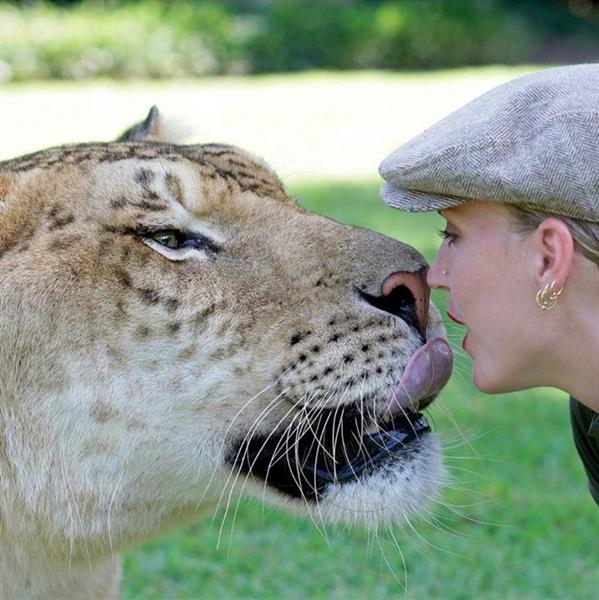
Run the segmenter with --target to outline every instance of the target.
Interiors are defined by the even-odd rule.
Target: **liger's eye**
[[[149,237],[164,246],[173,249],[177,249],[180,245],[180,239],[176,232],[172,230],[167,231],[163,231],[154,233]]]
[[[217,253],[219,249],[218,245],[211,239],[199,233],[186,232],[175,229],[168,229],[141,233],[139,235],[148,242],[155,242],[160,246],[177,252],[189,249],[212,253]]]

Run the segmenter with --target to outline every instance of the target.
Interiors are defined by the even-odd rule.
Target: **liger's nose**
[[[388,312],[403,311],[410,310],[410,299],[413,304],[411,308],[414,312],[415,322],[414,324],[424,339],[426,338],[430,300],[430,289],[427,283],[427,266],[417,272],[397,272],[390,275],[385,279],[382,285],[382,296],[386,299],[386,303]],[[410,294],[412,298],[407,298],[406,290]]]
[[[358,290],[362,299],[378,309],[399,317],[418,331],[424,341],[426,337],[430,299],[430,289],[426,282],[427,267],[415,272],[395,272],[388,276],[382,283],[380,296],[374,296]]]

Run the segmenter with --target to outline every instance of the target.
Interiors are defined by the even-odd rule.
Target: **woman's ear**
[[[534,233],[535,248],[537,252],[536,270],[535,275],[540,287],[555,280],[558,289],[564,286],[571,270],[575,253],[574,242],[570,229],[563,221],[555,217],[548,217],[538,226]]]

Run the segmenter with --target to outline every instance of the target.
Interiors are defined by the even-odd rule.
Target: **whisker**
[[[263,410],[260,414],[258,419],[252,423],[250,429],[246,434],[241,442],[237,453],[232,462],[234,466],[239,459],[242,451],[247,452],[247,445],[251,437],[260,425],[262,421],[274,408],[279,401],[280,397],[284,395],[288,389],[285,389],[270,402]],[[222,500],[234,473],[235,477],[229,491],[224,515],[221,522],[217,544],[217,550],[220,546],[222,530],[229,508],[233,492],[237,481],[241,473],[240,467],[236,473],[232,468],[230,472],[214,511],[213,522]]]
[[[262,394],[271,388],[275,385],[275,381],[261,390],[244,403],[233,417],[222,437],[222,441],[218,450],[217,456],[223,456],[227,440],[232,427],[243,411]],[[198,510],[214,479],[221,466],[218,462],[214,467],[208,481],[204,486],[204,490],[196,504],[195,511]],[[220,498],[217,504],[217,509],[220,502]],[[229,479],[228,479],[224,486],[228,483]]]

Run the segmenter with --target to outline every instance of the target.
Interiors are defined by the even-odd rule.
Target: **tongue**
[[[447,342],[442,337],[435,337],[416,351],[408,363],[400,380],[394,392],[385,409],[385,413],[395,413],[399,409],[406,409],[420,400],[434,395],[440,391],[448,381],[452,371],[453,357],[451,350]]]

